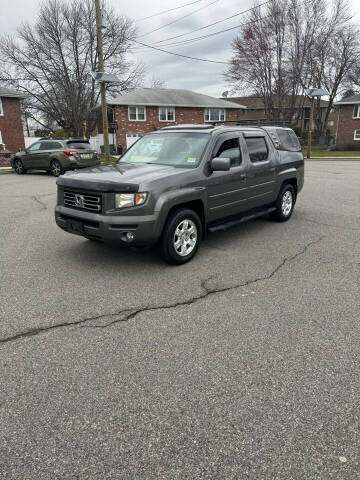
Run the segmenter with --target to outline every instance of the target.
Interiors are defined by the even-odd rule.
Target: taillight
[[[68,156],[73,156],[77,154],[79,152],[75,150],[64,150],[63,153]]]

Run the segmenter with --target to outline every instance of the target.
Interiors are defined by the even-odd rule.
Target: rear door
[[[217,157],[230,158],[231,162],[231,167],[229,171],[219,172],[211,172],[207,182],[208,210],[208,217],[210,222],[218,220],[230,216],[235,215],[246,209],[245,205],[247,196],[247,180],[246,176],[247,168],[247,163],[243,158],[241,151],[239,140],[240,132],[220,136],[215,145],[212,152],[211,159]]]
[[[41,168],[48,169],[50,165],[51,160],[55,157],[54,153],[59,153],[63,151],[63,147],[61,143],[56,141],[42,141],[41,144],[40,150],[42,154],[39,160],[41,164]]]
[[[277,153],[266,133],[262,132],[248,131],[250,132],[244,132],[243,137],[244,146],[249,159],[249,166],[247,178],[248,194],[247,205],[248,209],[256,208],[265,205],[274,201],[276,194],[276,175]]]

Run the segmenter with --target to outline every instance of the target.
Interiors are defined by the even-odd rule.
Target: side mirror
[[[214,171],[226,171],[230,170],[231,162],[230,158],[228,158],[216,157],[211,160],[211,170]]]

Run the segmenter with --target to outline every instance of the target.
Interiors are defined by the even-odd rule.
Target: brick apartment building
[[[217,121],[225,124],[230,121],[237,121],[241,105],[194,92],[186,90],[155,88],[140,88],[128,94],[109,100],[108,105],[112,108],[110,123],[117,124],[116,143],[126,149],[140,137],[146,133],[171,125],[182,124],[200,124]]]
[[[228,98],[228,100],[233,103],[238,103],[248,108],[240,110],[239,121],[260,121],[264,122],[269,120],[262,96],[253,96]],[[302,135],[308,131],[310,116],[311,99],[303,96],[297,96],[295,102],[295,112],[290,121],[292,127],[296,128],[298,135]],[[279,120],[284,120],[285,122],[288,118],[286,104],[290,110],[291,97],[288,97],[279,102],[279,106],[274,105],[276,110],[277,108],[281,109],[279,116]],[[337,127],[338,115],[334,108],[329,117],[327,128],[331,136],[335,138]],[[321,115],[325,115],[326,110],[328,106],[328,102],[324,100],[321,100]],[[315,120],[313,124],[313,130],[315,127]]]
[[[0,87],[0,151],[6,149],[13,153],[24,147],[24,138],[20,105],[20,100],[26,97],[25,95],[17,91],[2,87]]]
[[[336,140],[336,148],[339,150],[360,150],[360,95],[357,95],[345,98],[335,104],[339,110],[338,114],[339,118],[337,135]]]

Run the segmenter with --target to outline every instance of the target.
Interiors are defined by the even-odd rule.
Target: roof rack
[[[196,130],[207,130],[215,128],[217,126],[210,123],[211,124],[182,124],[173,126],[169,126],[161,128],[161,130],[189,130],[187,129]]]

